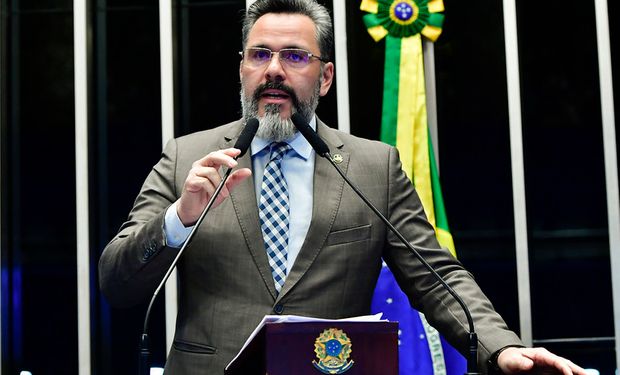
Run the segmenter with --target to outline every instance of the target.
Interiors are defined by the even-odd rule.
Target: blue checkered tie
[[[276,289],[279,293],[284,283],[287,271],[286,267],[288,248],[289,210],[289,198],[287,185],[281,170],[281,162],[284,155],[291,149],[287,143],[272,143],[271,148],[271,156],[264,172],[259,207],[259,215],[265,246],[273,276]]]

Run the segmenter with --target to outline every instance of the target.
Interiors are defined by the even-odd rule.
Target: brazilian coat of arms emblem
[[[312,362],[315,368],[325,374],[341,374],[350,369],[353,365],[354,361],[347,361],[352,351],[352,346],[351,341],[343,331],[335,328],[331,328],[323,331],[315,341],[315,351],[317,359]]]

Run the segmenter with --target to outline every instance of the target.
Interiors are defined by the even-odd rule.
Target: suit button
[[[284,306],[280,304],[278,304],[274,307],[273,311],[277,314],[279,315],[283,313],[284,309]]]

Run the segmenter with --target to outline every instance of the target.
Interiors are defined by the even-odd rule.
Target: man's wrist
[[[512,348],[519,348],[522,346],[514,345],[508,345],[498,350],[494,353],[491,356],[487,362],[488,372],[489,375],[497,375],[504,374],[499,366],[498,361],[500,354],[507,349]]]
[[[489,359],[487,364],[488,366],[488,373],[493,375],[500,374],[502,373],[500,368],[498,364],[498,359],[500,354],[509,347],[504,347],[493,353]]]

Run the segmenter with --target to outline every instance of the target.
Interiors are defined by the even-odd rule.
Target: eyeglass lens
[[[293,67],[301,67],[306,65],[309,63],[311,54],[307,51],[299,49],[283,49],[277,52],[274,52],[265,48],[247,48],[245,55],[245,59],[253,65],[258,66],[262,65],[270,61],[272,54],[277,54],[281,62]]]

